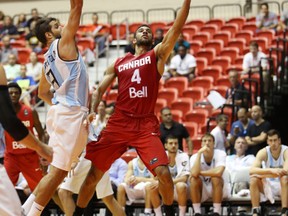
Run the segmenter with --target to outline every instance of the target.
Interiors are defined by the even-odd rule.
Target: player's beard
[[[141,46],[152,47],[152,40],[148,39],[147,40],[139,39],[141,40],[137,40],[137,44],[136,42],[137,46]]]

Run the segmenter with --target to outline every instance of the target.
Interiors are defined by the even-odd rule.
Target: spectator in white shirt
[[[194,56],[188,53],[187,54],[187,49],[185,46],[181,45],[179,45],[177,53],[171,60],[170,68],[170,72],[173,77],[181,76],[185,76],[186,77],[191,81],[195,76],[196,60]]]

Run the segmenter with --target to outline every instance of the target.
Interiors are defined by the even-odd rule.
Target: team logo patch
[[[154,159],[150,160],[150,165],[152,165],[158,161],[158,158],[152,158]]]
[[[182,167],[183,165],[184,167],[187,165],[187,161],[183,161],[182,163]]]
[[[25,109],[24,111],[24,115],[27,116],[29,114],[28,110]]]

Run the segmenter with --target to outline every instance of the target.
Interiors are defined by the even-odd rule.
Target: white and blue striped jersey
[[[287,148],[288,150],[288,147],[284,145],[281,145],[281,151],[278,158],[276,159],[274,159],[270,150],[270,146],[266,146],[265,148],[267,153],[267,160],[265,164],[266,168],[283,168],[284,162],[284,153]],[[273,181],[280,181],[279,178],[268,178],[268,180]]]
[[[54,96],[51,103],[55,104],[60,103],[66,106],[72,107],[75,106],[81,106],[88,107],[89,82],[88,73],[87,73],[85,64],[80,53],[78,54],[78,58],[75,60],[67,61],[63,60],[59,57],[58,50],[58,44],[60,39],[56,39],[45,54],[44,68],[45,74],[47,80],[53,87],[55,91]]]

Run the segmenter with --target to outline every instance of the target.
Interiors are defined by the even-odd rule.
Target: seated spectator
[[[245,73],[251,72],[252,73],[259,73],[260,69],[259,66],[263,67],[262,68],[263,74],[262,72],[263,77],[264,87],[264,91],[265,93],[268,92],[269,85],[268,84],[269,80],[268,67],[267,55],[260,51],[259,50],[259,46],[256,41],[252,41],[249,46],[250,52],[246,53],[244,56],[243,60],[243,64],[242,66]]]
[[[3,45],[2,46],[0,49],[0,60],[3,65],[8,64],[8,59],[10,54],[12,54],[16,56],[16,59],[18,59],[18,51],[17,49],[12,47],[10,41],[10,37],[11,36],[7,35],[3,37],[2,40]]]
[[[29,63],[26,64],[27,70],[27,76],[29,76],[33,77],[34,81],[37,83],[39,82],[42,75],[42,67],[43,67],[42,63],[38,61],[38,57],[36,53],[35,52],[31,52],[29,58]]]
[[[134,55],[135,53],[135,51],[133,43],[134,37],[134,33],[130,33],[128,37],[128,44],[125,46],[124,51],[126,53],[130,52],[130,53]]]
[[[123,182],[118,186],[117,193],[117,199],[120,205],[124,208],[125,208],[126,202],[126,195],[131,204],[136,200],[145,198],[145,205],[144,214],[151,214],[152,208],[151,210],[151,205],[150,200],[147,200],[145,194],[145,186],[150,183],[153,179],[153,175],[152,175],[139,157],[132,159],[128,164],[128,170],[125,176],[124,182]]]
[[[168,166],[173,180],[174,186],[174,200],[178,202],[179,208],[179,216],[186,216],[187,200],[187,194],[188,190],[187,181],[190,173],[189,164],[189,156],[184,152],[178,149],[179,145],[178,144],[178,139],[172,136],[168,136],[165,143],[165,147],[169,162]],[[147,185],[146,187],[146,191],[149,191],[149,196],[151,200],[152,205],[155,210],[156,216],[158,215],[157,209],[161,208],[161,203],[160,196],[158,188],[154,188],[153,186]]]
[[[28,27],[27,26],[27,22],[26,15],[23,13],[21,13],[18,17],[17,23],[16,25],[18,33],[22,35],[22,34],[26,34],[30,31]]]
[[[17,59],[16,55],[15,55],[11,53],[10,55],[9,53],[8,60],[8,64],[5,64],[4,67],[6,74],[8,82],[11,81],[13,81],[16,77],[20,76],[21,72],[20,74],[20,64],[17,64]]]
[[[267,137],[267,133],[270,128],[270,123],[263,118],[263,112],[261,107],[257,105],[256,105],[252,107],[251,112],[251,116],[254,121],[254,124],[250,125],[252,126],[247,129],[247,135],[245,138],[248,144],[248,147],[247,154],[252,154],[256,156],[259,150],[263,148],[267,145],[266,141]]]
[[[229,155],[226,158],[226,168],[229,172],[230,174],[244,168],[251,167],[255,159],[255,156],[251,154],[246,155],[246,151],[248,147],[247,143],[244,137],[238,137],[235,142],[235,147],[234,145],[235,150],[235,154]],[[233,192],[236,194],[242,190],[245,189],[249,189],[249,182],[240,182],[233,186]]]
[[[277,27],[277,31],[279,31],[283,30],[283,31],[287,28],[288,24],[288,10],[286,9],[287,10],[283,10],[281,15],[279,23]]]
[[[265,30],[267,29],[271,29],[276,30],[276,29],[278,25],[278,19],[277,14],[273,13],[274,12],[269,11],[269,7],[268,3],[262,3],[260,6],[260,12],[256,17],[256,21],[257,31]]]
[[[179,36],[177,41],[174,47],[174,52],[177,53],[179,46],[182,45],[186,48],[187,51],[189,51],[190,47],[190,43],[187,41],[186,41],[183,33],[182,32]]]
[[[34,80],[32,76],[27,76],[27,69],[26,65],[21,65],[20,68],[20,76],[16,77],[13,82],[15,82],[21,87],[22,91],[22,99],[24,104],[28,106],[31,106],[30,102],[31,100],[31,94],[32,96],[33,92],[30,93],[28,92],[36,86],[36,82]],[[35,91],[34,94],[35,96]]]
[[[103,25],[99,24],[98,21],[98,15],[97,13],[93,13],[92,16],[92,22],[93,30],[85,33],[84,32],[84,36],[91,37],[94,39],[96,44],[97,44],[98,48],[98,56],[101,57],[105,57],[105,43],[108,36],[108,34],[104,32],[101,32]]]
[[[249,113],[247,109],[245,108],[240,108],[237,113],[237,116],[238,120],[232,123],[232,124],[230,132],[231,137],[229,141],[230,141],[230,145],[232,145],[233,147],[235,140],[239,137],[246,137],[247,135],[247,131],[254,123],[254,121],[253,120],[249,118]]]
[[[31,17],[27,22],[27,27],[29,28],[30,32],[32,32],[34,28],[33,26],[32,28],[32,23],[35,22],[36,22],[42,18],[39,14],[38,9],[36,8],[32,8],[31,11]]]
[[[230,145],[229,141],[227,139],[226,135],[226,131],[228,124],[228,116],[224,115],[225,114],[221,114],[216,117],[217,126],[211,131],[211,135],[213,135],[214,139],[214,144],[215,144],[214,148],[217,149],[225,151],[229,149]]]
[[[183,151],[183,144],[182,140],[185,139],[188,146],[188,154],[191,156],[193,152],[193,146],[192,141],[189,134],[187,130],[184,125],[173,120],[172,116],[171,109],[167,107],[166,107],[161,110],[161,117],[162,121],[160,125],[160,138],[164,146],[167,137],[172,135],[173,136],[177,138],[178,140],[179,149]]]
[[[229,71],[229,80],[231,85],[227,90],[225,96],[226,100],[226,104],[233,104],[237,106],[238,107],[243,107],[247,106],[249,97],[247,89],[243,86],[241,84],[239,78],[238,71],[234,70],[230,70],[232,71]],[[233,100],[234,98],[234,102]]]
[[[281,216],[287,216],[288,214],[288,173],[288,147],[281,144],[281,138],[279,132],[273,129],[267,132],[267,140],[268,146],[260,150],[257,155],[255,161],[250,170],[250,187],[252,208],[252,212],[253,216],[258,216],[262,215],[260,211],[260,201],[264,201],[263,196],[264,194],[264,199],[268,200],[272,203],[274,203],[274,199],[277,195],[281,197],[281,201],[282,207]]]
[[[160,43],[161,43],[164,37],[164,33],[163,29],[159,28],[157,28],[155,33],[153,47],[154,47]]]
[[[172,76],[170,72],[171,59],[172,59],[174,53],[172,51],[166,61],[164,68],[164,72],[162,76],[162,77],[165,81],[167,80]]]
[[[226,169],[229,173],[232,176],[236,174],[238,172],[243,169],[246,169],[251,167],[255,159],[255,156],[250,154],[251,155],[246,155],[246,151],[248,147],[247,143],[244,137],[238,137],[235,142],[235,147],[234,145],[235,150],[235,154],[227,156],[226,159]],[[249,191],[249,181],[245,182],[235,182],[233,185],[232,194],[236,194],[243,197],[244,196],[248,196],[249,194],[248,189]],[[241,215],[245,215],[244,212],[246,212],[248,208],[244,208],[240,206],[238,208],[238,214]]]
[[[4,27],[3,26],[4,20],[5,15],[3,11],[0,11],[0,28]]]
[[[231,192],[230,185],[227,181],[229,179],[223,178],[224,174],[226,159],[226,154],[224,151],[214,148],[214,137],[209,132],[203,135],[201,142],[201,149],[190,158],[190,167],[191,171],[189,182],[190,180],[190,193],[193,207],[194,211],[194,216],[201,216],[201,203],[206,201],[207,199],[212,198],[213,206],[213,216],[221,216],[221,208],[222,198],[229,198]]]
[[[30,28],[29,26],[30,30],[29,33],[25,36],[26,44],[27,47],[31,48],[32,51],[37,53],[38,54],[42,52],[42,45],[37,38],[35,34],[35,27],[37,22],[36,20],[32,20],[31,24],[30,22]]]
[[[17,28],[13,23],[12,17],[10,16],[5,16],[4,18],[4,22],[2,27],[0,29],[0,39],[2,39],[5,35],[9,35],[11,39],[19,39],[20,37],[19,33],[18,32]]]
[[[187,53],[187,49],[185,46],[181,45],[180,44],[177,50],[177,54],[173,57],[172,57],[170,65],[170,72],[173,77],[182,76],[187,77],[190,82],[195,76],[196,62],[196,61],[195,57],[189,53]]]

